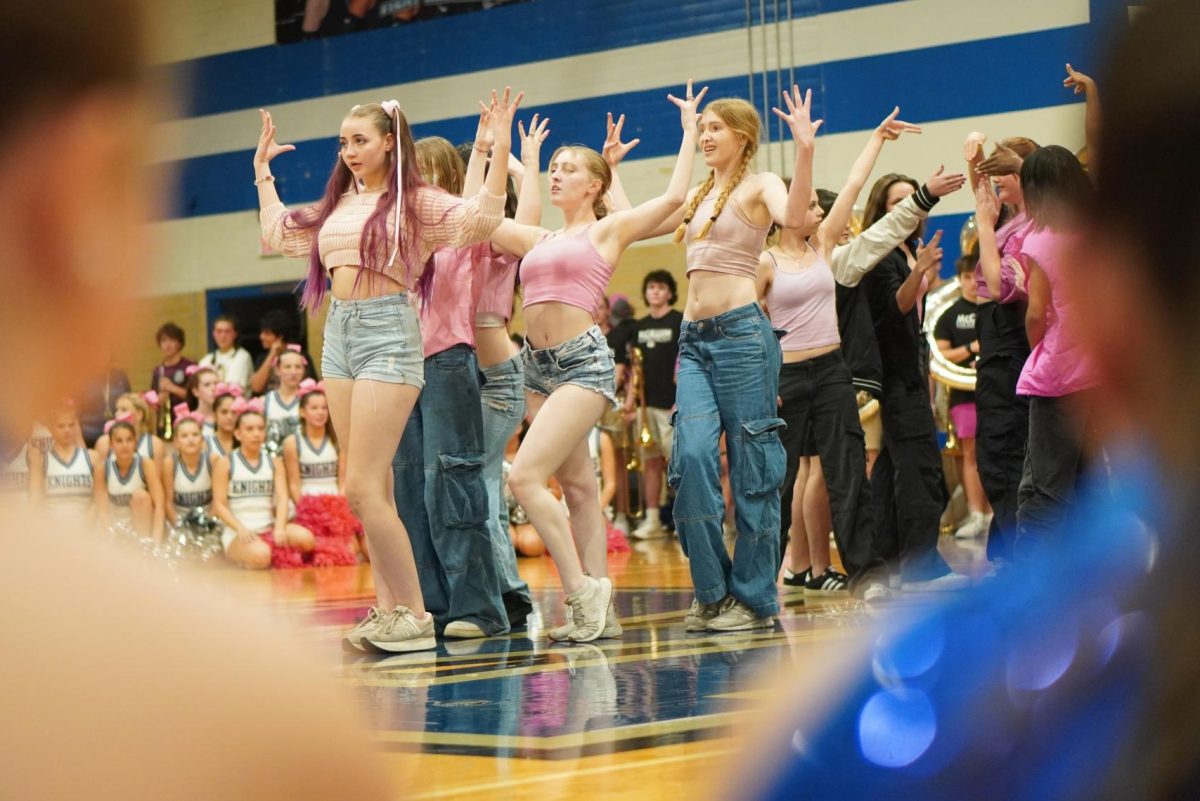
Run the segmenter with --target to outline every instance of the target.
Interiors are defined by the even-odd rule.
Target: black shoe
[[[844,595],[848,593],[848,577],[830,567],[825,570],[820,576],[812,576],[805,585],[805,595],[819,597]]]
[[[811,579],[811,567],[801,573],[797,574],[792,573],[789,569],[785,568],[784,573],[783,584],[787,586],[804,588]]]
[[[529,615],[533,609],[533,605],[527,596],[517,591],[512,591],[501,594],[511,630],[524,626]]]

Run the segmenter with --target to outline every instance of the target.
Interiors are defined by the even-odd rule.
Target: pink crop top
[[[419,315],[424,356],[427,358],[459,344],[475,347],[473,311],[482,285],[481,270],[487,268],[483,261],[490,252],[490,243],[482,242],[465,248],[441,248],[433,253],[434,272],[428,299],[421,304]]]
[[[590,225],[574,233],[552,234],[543,238],[522,258],[519,272],[524,291],[524,308],[540,303],[557,302],[592,312],[601,302],[614,269],[598,252],[589,237]]]
[[[402,285],[414,281],[433,251],[440,246],[463,246],[486,239],[503,220],[504,196],[493,196],[483,187],[475,197],[461,199],[427,185],[419,189],[415,198],[417,214],[422,223],[416,264],[412,265],[413,275],[408,275],[403,260],[397,257],[392,266],[380,271]],[[325,222],[316,238],[322,264],[329,272],[338,267],[360,265],[360,243],[364,227],[384,193],[351,191],[341,196],[334,210]],[[280,202],[261,209],[260,218],[263,239],[274,249],[288,257],[307,257],[313,245],[313,231],[292,228],[286,223],[294,215]],[[387,222],[389,236],[395,235],[393,217],[389,215]]]
[[[767,307],[772,327],[787,332],[781,339],[782,351],[802,351],[841,343],[836,308],[835,283],[832,270],[819,253],[811,266],[794,271],[780,269],[774,255],[767,251],[775,265],[772,283],[766,297]]]
[[[490,315],[508,322],[511,318],[519,258],[515,256],[496,252],[489,247],[483,259],[481,270],[476,276],[476,281],[481,284],[478,301],[476,305],[476,317]]]
[[[742,276],[755,280],[758,264],[770,226],[758,227],[745,220],[737,210],[732,200],[728,201],[704,239],[696,238],[711,216],[716,200],[715,196],[701,201],[685,233],[687,273],[698,270]]]

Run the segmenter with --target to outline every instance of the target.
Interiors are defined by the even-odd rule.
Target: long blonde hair
[[[609,210],[606,198],[611,186],[612,178],[611,168],[600,153],[583,145],[571,144],[562,146],[555,150],[550,159],[551,165],[563,151],[570,151],[576,153],[582,158],[585,167],[593,178],[601,182],[601,188],[593,202],[593,210],[597,220],[602,219],[608,214]]]
[[[744,148],[741,162],[718,196],[711,216],[700,230],[697,239],[704,239],[719,216],[733,191],[745,176],[757,152],[761,130],[761,121],[757,112],[751,104],[739,98],[723,98],[712,101],[705,106],[705,113],[710,111],[743,140]],[[699,205],[712,189],[715,181],[715,170],[710,170],[706,179],[700,184],[686,210],[681,225],[676,229],[674,242],[682,242]]]
[[[148,433],[153,434],[156,429],[156,418],[150,406],[141,394],[134,392],[130,392],[119,396],[118,400],[127,400],[141,415],[141,422],[133,422],[138,437]]]
[[[415,141],[416,162],[422,178],[427,182],[436,186],[455,196],[462,196],[465,179],[465,165],[456,147],[443,137],[431,136]]]

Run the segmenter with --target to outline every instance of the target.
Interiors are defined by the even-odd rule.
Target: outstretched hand
[[[788,110],[786,114],[778,108],[771,108],[774,114],[787,123],[797,144],[809,147],[813,146],[816,132],[823,123],[823,120],[811,121],[811,89],[807,90],[802,97],[798,86],[794,85],[790,92],[783,92],[784,103]]]
[[[693,97],[693,81],[689,79],[686,86],[686,95],[682,100],[668,93],[668,100],[680,109],[682,127],[685,133],[698,131],[699,115],[698,109],[703,98],[709,89],[706,85]]]
[[[640,143],[640,138],[635,138],[627,142],[621,142],[621,136],[623,125],[625,121],[625,115],[621,114],[615,124],[610,111],[607,116],[606,138],[603,145],[602,152],[603,158],[610,167],[615,168],[634,147]]]
[[[281,153],[295,151],[295,145],[279,145],[276,141],[276,129],[273,123],[270,113],[260,108],[262,127],[257,148],[253,160],[255,167],[264,167],[269,164],[271,160]]]
[[[975,170],[979,175],[992,176],[1019,174],[1024,160],[1012,149],[997,142],[996,152],[976,165]]]
[[[976,228],[986,226],[994,229],[999,217],[1000,209],[999,200],[989,181],[980,181],[975,190],[976,220]]]
[[[1063,82],[1064,88],[1073,88],[1075,94],[1086,93],[1095,89],[1096,85],[1095,81],[1089,76],[1074,69],[1070,63],[1066,63],[1065,67],[1067,75]]]
[[[944,165],[940,165],[938,169],[926,181],[925,186],[934,197],[943,197],[962,188],[966,179],[962,173],[945,173]]]
[[[540,163],[540,147],[548,137],[550,132],[548,128],[549,117],[539,120],[539,115],[535,113],[530,122],[528,133],[522,122],[518,121],[518,129],[521,141],[521,162],[537,168]]]
[[[916,252],[916,265],[913,270],[927,275],[937,270],[941,263],[943,256],[943,250],[940,246],[943,231],[938,229],[928,243],[919,240]]]
[[[511,150],[511,137],[513,120],[524,96],[524,92],[519,92],[513,99],[510,87],[505,87],[503,95],[499,97],[495,89],[491,92],[491,104],[487,105],[480,101],[480,109],[488,114],[490,127],[493,139],[493,147],[500,147],[507,150]]]
[[[896,105],[888,117],[884,119],[876,129],[876,133],[880,134],[885,141],[893,141],[899,138],[901,134],[907,132],[917,134],[923,133],[922,127],[897,119],[901,109]]]

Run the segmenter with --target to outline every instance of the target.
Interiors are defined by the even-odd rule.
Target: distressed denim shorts
[[[424,362],[421,335],[417,313],[410,304],[405,294],[390,294],[362,300],[333,300],[326,320],[321,368],[323,377],[337,379],[372,380],[388,383],[410,385],[419,389],[424,386]]]
[[[527,341],[521,353],[524,368],[526,389],[541,395],[548,396],[560,386],[571,384],[593,391],[607,398],[612,405],[616,406],[614,362],[605,337],[598,326],[593,326],[583,333],[556,346],[543,349],[531,349]]]

